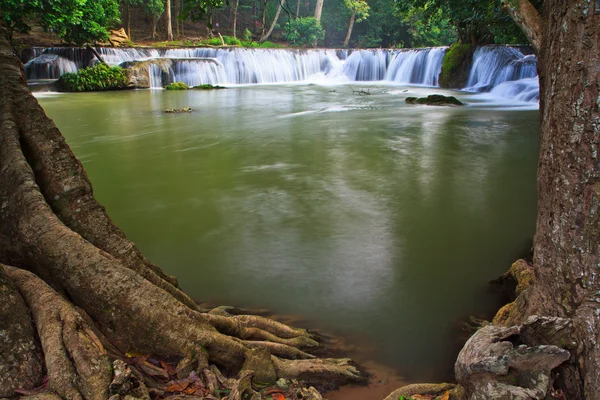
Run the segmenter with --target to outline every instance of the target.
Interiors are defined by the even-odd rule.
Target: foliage
[[[252,40],[252,33],[247,27],[244,31],[243,36],[244,41],[249,42]]]
[[[182,19],[189,19],[195,22],[198,21],[205,21],[208,27],[212,29],[212,16],[215,10],[223,7],[227,4],[222,0],[183,0],[183,12],[181,16]]]
[[[355,22],[360,22],[368,17],[370,8],[369,4],[364,0],[344,0],[344,4],[349,11],[356,16]]]
[[[189,88],[185,83],[181,82],[174,82],[164,86],[164,89],[169,90],[188,90]]]
[[[2,0],[0,10],[0,19],[8,28],[11,34],[15,31],[26,33],[30,30],[30,21],[35,20],[44,30],[53,32],[67,42],[79,45],[108,39],[108,28],[119,21],[119,12],[117,0],[96,0],[92,1],[76,0]]]
[[[240,40],[232,36],[223,36],[223,39],[226,45],[233,45],[240,46],[242,45]]]
[[[407,8],[403,11],[399,10],[398,14],[407,28],[408,34],[408,40],[403,44],[407,47],[443,46],[453,43],[456,39],[456,33],[449,19],[443,12],[442,8],[438,8],[434,10],[429,10],[429,4],[422,7],[414,6]]]
[[[526,39],[521,32],[501,6],[501,0],[397,0],[398,10],[405,13],[412,8],[419,7],[423,10],[423,20],[428,21],[441,12],[450,22],[457,32],[458,40],[464,43],[482,44],[498,42],[511,43],[519,42],[524,43]],[[541,7],[543,0],[531,0],[536,7]]]
[[[67,73],[63,74],[57,83],[61,91],[77,92],[96,91],[113,90],[125,88],[127,84],[127,77],[125,71],[119,67],[111,67],[102,63],[92,67],[84,68],[75,73]]]
[[[216,85],[208,84],[203,84],[195,86],[191,89],[202,90],[209,90],[222,89],[226,89],[225,87]]]
[[[324,39],[325,33],[319,21],[312,17],[303,17],[288,21],[285,26],[285,31],[284,36],[289,43],[294,46],[314,45],[319,40]]]

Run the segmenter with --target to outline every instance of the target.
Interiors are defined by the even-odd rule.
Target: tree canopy
[[[119,22],[120,13],[117,0],[60,0],[56,1],[48,0],[0,0],[0,19],[8,28],[11,34],[15,31],[27,32],[31,29],[32,21],[36,22],[44,29],[55,33],[68,43],[81,44],[108,39],[108,28]]]

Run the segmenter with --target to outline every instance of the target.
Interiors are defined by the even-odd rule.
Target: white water
[[[491,97],[510,99],[521,102],[539,102],[539,84],[537,76],[537,58],[533,55],[525,55],[517,48],[505,46],[484,46],[477,49],[474,55],[473,64],[465,90],[476,92],[489,92]]]
[[[388,82],[436,87],[447,47],[432,48],[393,50],[382,49],[354,50],[315,49],[310,50],[266,49],[244,49],[240,48],[224,49],[202,48],[164,49],[124,49],[102,48],[98,49],[107,63],[117,65],[130,61],[164,58],[174,58],[173,67],[166,73],[153,65],[150,70],[150,80],[152,88],[160,88],[171,82],[181,81],[190,86],[204,84],[225,85],[309,82],[323,84],[337,84],[347,82]],[[537,60],[534,55],[525,55],[519,48],[506,46],[483,46],[476,50],[468,81],[465,90],[475,92],[488,92],[487,97],[519,102],[537,102],[539,98],[539,87],[536,68]],[[34,49],[34,58],[26,64],[27,79],[56,79],[65,72],[74,72],[81,68],[94,64],[98,61],[86,49],[74,48],[49,48],[45,49]]]

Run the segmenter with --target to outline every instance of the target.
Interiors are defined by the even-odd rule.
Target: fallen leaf
[[[450,400],[450,391],[446,391],[441,397],[440,400]]]
[[[174,376],[176,375],[176,371],[175,368],[165,362],[161,360],[160,363],[160,364],[163,368],[170,376]]]
[[[273,400],[286,400],[284,395],[280,393],[271,393],[271,396]]]
[[[166,390],[170,392],[182,392],[190,385],[190,381],[186,379],[184,379],[184,380],[172,382],[169,386],[167,386]]]

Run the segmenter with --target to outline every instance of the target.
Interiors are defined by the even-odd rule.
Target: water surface
[[[38,98],[86,168],[98,198],[113,219],[150,259],[178,278],[183,288],[194,298],[251,307],[265,307],[281,313],[300,314],[318,327],[371,344],[374,358],[396,368],[409,379],[432,380],[452,368],[454,322],[461,317],[486,312],[493,300],[486,283],[504,272],[529,245],[535,222],[535,180],[539,111],[484,103],[476,96],[459,93],[459,97],[473,104],[463,109],[405,105],[405,96],[432,93],[433,89],[383,86],[363,87],[370,95],[357,95],[347,86],[280,85],[241,87],[215,91],[142,91],[45,95]],[[189,114],[164,114],[163,109],[189,107],[195,110]]]

